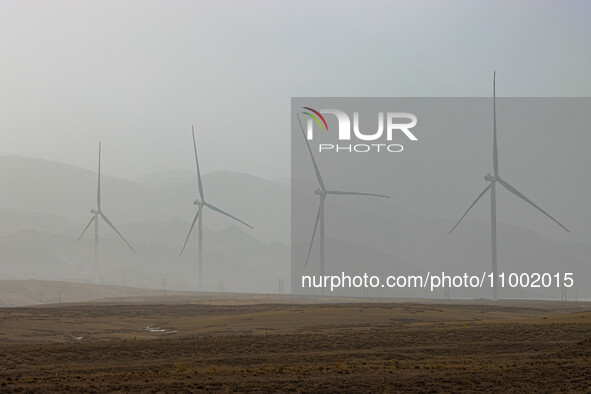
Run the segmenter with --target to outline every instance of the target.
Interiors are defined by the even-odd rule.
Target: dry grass
[[[532,303],[500,303],[495,305],[361,304],[331,305],[244,305],[239,306],[185,305],[88,305],[0,310],[0,391],[62,391],[183,392],[203,390],[232,392],[241,391],[270,392],[285,391],[330,392],[343,391],[370,392],[397,391],[450,392],[524,391],[528,392],[591,391],[591,309],[588,304]],[[176,334],[150,333],[144,329],[147,324],[177,330]]]

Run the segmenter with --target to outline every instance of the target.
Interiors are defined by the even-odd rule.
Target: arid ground
[[[436,392],[563,392],[591,392],[591,303],[566,302],[504,301],[493,303],[458,301],[442,302],[333,302],[277,296],[197,295],[138,296],[74,304],[58,304],[0,309],[0,392],[90,391],[187,392],[195,391],[256,392],[390,392],[403,391]]]

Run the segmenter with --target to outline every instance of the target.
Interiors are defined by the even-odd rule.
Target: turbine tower
[[[499,176],[498,161],[497,140],[496,117],[496,102],[495,83],[496,71],[493,74],[493,165],[494,175],[488,174],[483,178],[489,183],[472,204],[468,208],[456,224],[449,232],[450,233],[455,229],[470,210],[486,192],[490,189],[491,195],[491,237],[492,269],[494,277],[493,284],[493,298],[496,302],[498,291],[497,252],[497,236],[496,213],[496,182],[500,183],[504,188],[529,204],[541,212],[569,233],[569,230],[550,215]]]
[[[90,226],[94,221],[94,284],[98,283],[97,271],[98,259],[98,248],[99,244],[98,233],[98,229],[99,217],[103,219],[117,234],[135,254],[135,251],[128,241],[120,233],[102,211],[101,204],[101,177],[100,173],[101,157],[101,142],[99,142],[98,169],[97,201],[97,205],[96,209],[91,209],[90,211],[93,215],[89,222],[78,239],[78,242]]]
[[[391,198],[388,196],[377,194],[331,190],[327,190],[319,170],[305,133],[298,113],[297,115],[299,124],[311,158],[319,185],[319,187],[314,192],[319,198],[319,206],[316,218],[311,240],[305,266],[307,267],[313,245],[318,224],[320,223],[319,235],[320,245],[320,265],[321,275],[325,276],[325,229],[324,208],[325,200],[327,195],[347,195],[370,196],[386,198]]]
[[[180,254],[182,254],[188,242],[189,238],[197,220],[198,220],[198,279],[199,287],[201,290],[202,280],[202,225],[203,211],[205,207],[212,209],[212,210],[227,216],[235,220],[252,229],[253,227],[241,220],[235,217],[215,206],[209,203],[205,200],[197,153],[195,138],[194,127],[192,127],[193,140],[196,164],[199,196],[194,202],[194,205],[199,206],[190,228],[186,239]]]

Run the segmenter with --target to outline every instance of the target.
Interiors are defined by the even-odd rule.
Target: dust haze
[[[100,223],[99,284],[150,289],[195,290],[196,237],[194,232],[185,254],[178,256],[196,209],[193,203],[198,194],[190,125],[195,125],[203,182],[209,201],[254,226],[252,230],[235,225],[231,220],[208,210],[204,217],[204,291],[289,293],[291,232],[291,169],[290,100],[293,96],[490,97],[492,70],[498,70],[498,97],[583,97],[591,89],[588,5],[580,5],[577,12],[566,2],[535,5],[524,2],[507,6],[428,3],[385,2],[372,6],[351,1],[291,4],[260,1],[253,6],[236,2],[76,2],[0,2],[0,9],[0,241],[0,280],[44,280],[92,283],[93,248],[92,229],[77,242],[96,200],[98,141],[102,141],[102,209],[138,252],[133,255],[110,228]],[[521,202],[501,193],[498,198],[500,248],[508,265],[528,258],[530,269],[540,259],[584,269],[591,246],[591,182],[588,178],[590,134],[580,125],[556,124],[555,130],[541,133],[527,124],[506,124],[499,112],[499,152],[503,170],[520,189],[568,226],[572,233],[564,234]],[[464,228],[450,240],[446,232],[484,185],[481,177],[490,171],[490,118],[484,118],[481,128],[468,133],[421,135],[421,149],[404,168],[396,168],[386,189],[392,198],[380,206],[399,227],[390,239],[392,261],[422,270],[437,265],[443,252],[451,260],[460,248],[467,251],[461,265],[469,267],[474,259],[487,265],[488,203],[475,207]],[[340,186],[361,177],[353,171],[331,181]],[[346,229],[347,221],[327,229],[327,236],[338,240],[338,228]],[[590,298],[589,283],[579,282],[579,298]],[[0,303],[11,306],[15,299],[0,290]],[[363,208],[353,207],[351,217],[363,217]],[[525,248],[536,251],[532,256],[519,255]],[[560,298],[560,292],[544,294],[544,298]],[[40,298],[57,299],[57,290]],[[550,32],[546,24],[563,20]],[[417,250],[418,241],[430,247]],[[313,172],[307,180],[313,189]]]

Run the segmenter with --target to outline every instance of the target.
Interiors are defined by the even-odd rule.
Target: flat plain
[[[89,302],[6,308],[0,309],[0,392],[102,392],[180,392],[203,391],[241,392],[510,392],[591,392],[591,304],[582,302],[518,301],[481,302],[469,301],[393,301],[308,299],[285,296],[213,295],[130,296]]]

